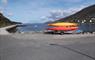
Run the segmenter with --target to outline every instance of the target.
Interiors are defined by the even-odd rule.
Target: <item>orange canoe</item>
[[[59,23],[52,23],[47,25],[49,26],[53,26],[57,27],[68,26],[77,26],[79,24],[73,23],[65,22],[61,22]]]

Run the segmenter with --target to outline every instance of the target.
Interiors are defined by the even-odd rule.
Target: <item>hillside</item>
[[[72,22],[80,22],[80,23],[85,20],[85,22],[90,22],[91,19],[94,24],[95,22],[95,5],[93,5],[88,7],[87,7],[76,13],[72,15],[68,16],[64,18],[62,18],[56,21],[57,22],[67,21]]]
[[[10,21],[9,19],[2,15],[4,14],[0,13],[0,27],[8,26],[9,25],[16,24],[17,22]]]

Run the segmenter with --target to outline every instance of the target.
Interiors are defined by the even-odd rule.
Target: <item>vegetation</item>
[[[2,15],[4,14],[0,13],[0,27],[3,27],[14,24],[17,24],[19,22],[14,22],[9,20],[9,19]]]

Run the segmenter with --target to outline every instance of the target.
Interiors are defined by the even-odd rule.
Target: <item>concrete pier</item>
[[[8,32],[9,29],[17,27],[17,25],[12,25],[10,26],[5,27],[1,28],[0,29],[0,35],[3,35],[10,34],[9,30]]]

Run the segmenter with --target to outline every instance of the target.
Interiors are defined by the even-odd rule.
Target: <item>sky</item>
[[[0,0],[0,12],[4,14],[4,16],[5,16],[11,20],[14,21],[25,23],[40,23],[49,21],[53,21],[59,19],[59,18],[63,18],[70,15],[75,13],[88,6],[95,4],[95,0]]]

